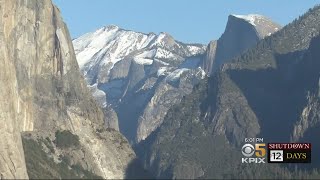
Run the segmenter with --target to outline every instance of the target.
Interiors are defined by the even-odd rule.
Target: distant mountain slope
[[[312,142],[314,152],[320,151],[319,136],[319,81],[320,13],[320,6],[316,6],[298,19],[283,28],[274,34],[261,40],[256,46],[224,65],[211,78],[201,81],[198,87],[181,102],[169,110],[161,126],[143,142],[136,146],[137,150],[144,159],[146,165],[157,177],[164,178],[300,178],[319,178],[319,169],[311,172],[310,168],[319,168],[320,156],[316,154],[312,155],[312,166],[297,165],[296,171],[290,166],[278,166],[273,164],[247,165],[241,164],[240,150],[246,137],[263,137],[265,142],[287,142],[291,141]],[[306,168],[308,172],[302,172]]]
[[[158,36],[152,33],[147,34],[125,30],[113,25],[101,28],[94,32],[86,34],[74,40],[73,42],[80,67],[96,99],[104,108],[115,109],[119,118],[120,130],[133,142],[139,141],[146,138],[152,131],[160,125],[165,114],[172,104],[179,102],[183,95],[190,93],[193,86],[201,79],[205,77],[205,73],[200,67],[200,56],[205,50],[205,46],[198,44],[186,44],[176,41],[168,33],[160,33]],[[117,129],[117,122],[116,124],[110,127]]]

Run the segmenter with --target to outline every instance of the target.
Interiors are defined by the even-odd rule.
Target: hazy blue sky
[[[247,14],[252,13],[261,14],[269,17],[280,24],[284,25],[290,22],[313,6],[320,3],[319,1],[311,0],[238,0],[145,0],[54,0],[55,4],[59,7],[62,12],[63,17],[69,28],[72,38],[75,38],[87,32],[93,31],[103,26],[111,24],[117,25],[123,28],[146,33],[151,32],[159,33],[160,32],[169,32],[174,38],[183,42],[192,42],[207,43],[211,40],[218,39],[224,30],[227,20],[228,14]]]

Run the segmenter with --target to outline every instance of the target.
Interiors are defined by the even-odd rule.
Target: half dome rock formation
[[[80,178],[91,173],[104,178],[124,178],[127,166],[136,156],[127,141],[120,133],[103,127],[105,121],[103,112],[92,98],[87,86],[80,73],[69,32],[60,15],[59,9],[53,5],[50,0],[0,0],[0,60],[1,64],[0,79],[0,121],[1,125],[0,150],[0,177],[6,179],[47,178],[65,178],[60,173],[53,173],[53,166],[64,166],[63,170],[73,172],[73,176],[66,176],[70,178]],[[74,138],[77,148],[70,150],[64,148],[57,139],[62,134],[58,132],[69,132],[70,136]],[[40,161],[35,162],[28,156],[42,151],[53,163],[48,165],[49,161]],[[44,163],[50,167],[47,173],[43,170],[33,171],[31,163],[36,163],[38,168],[44,167]],[[74,174],[76,167],[83,170],[83,173]],[[31,142],[35,142],[34,146],[30,146]],[[69,133],[62,133],[63,136]]]
[[[247,15],[229,15],[227,24],[224,32],[218,41],[213,41],[208,45],[207,49],[206,54],[203,61],[203,67],[206,71],[206,73],[211,74],[221,67],[221,65],[228,62],[232,59],[244,52],[250,48],[254,47],[258,42],[260,40],[267,36],[269,36],[275,32],[281,29],[281,26],[264,16],[255,14],[251,14]]]

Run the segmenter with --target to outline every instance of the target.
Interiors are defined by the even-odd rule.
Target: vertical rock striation
[[[115,146],[121,142],[111,140],[120,138],[121,134],[115,132],[97,133],[96,129],[104,125],[104,114],[92,98],[80,73],[69,32],[60,15],[59,9],[54,6],[50,0],[0,0],[0,62],[2,67],[0,73],[0,121],[1,125],[0,150],[0,173],[2,178],[24,179],[28,177],[21,139],[21,132],[27,131],[41,134],[50,137],[59,129],[66,129],[79,136],[82,150],[87,156],[82,160],[74,159],[81,164],[86,164],[85,168],[104,178],[124,178],[127,164],[136,156],[128,144],[126,140],[122,141],[122,148]],[[108,155],[111,158],[102,158]]]

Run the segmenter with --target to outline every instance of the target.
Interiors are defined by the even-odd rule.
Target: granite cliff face
[[[0,73],[0,119],[2,134],[0,140],[0,172],[1,178],[14,178],[21,179],[28,178],[28,170],[26,165],[20,133],[41,134],[33,137],[36,142],[38,137],[48,137],[50,141],[54,141],[54,135],[57,130],[68,130],[79,137],[80,143],[80,149],[86,156],[82,158],[73,158],[73,162],[81,165],[85,169],[104,178],[124,178],[126,167],[130,161],[134,159],[135,155],[126,140],[121,140],[121,134],[114,132],[108,132],[103,128],[105,119],[103,112],[92,98],[82,77],[79,70],[69,33],[60,15],[59,9],[54,6],[50,0],[0,0],[0,59],[2,69]],[[52,156],[60,154],[56,151]]]
[[[253,14],[247,15],[229,15],[225,31],[219,39],[220,40],[210,42],[207,48],[203,61],[202,66],[206,71],[206,73],[211,74],[220,68],[222,64],[229,62],[230,60],[244,52],[250,48],[254,47],[258,42],[260,40],[267,36],[269,36],[275,32],[280,30],[281,26],[273,22],[268,18],[261,15]]]
[[[320,89],[319,82],[320,60],[319,62],[320,56],[319,50],[320,42],[320,36],[315,37],[310,44],[310,46],[304,56],[304,64],[301,63],[298,71],[300,75],[299,76],[303,74],[303,76],[299,78],[301,83],[303,84],[307,92],[304,103],[302,106],[298,119],[293,126],[293,131],[291,135],[291,140],[296,142],[299,141],[309,141],[313,143],[313,149],[319,152],[320,148],[320,144],[317,138],[320,136],[320,130],[319,132],[320,124],[320,104],[319,95]],[[315,158],[315,166],[320,164],[319,158]],[[317,154],[315,157],[319,157]],[[309,81],[304,81],[307,79]]]

